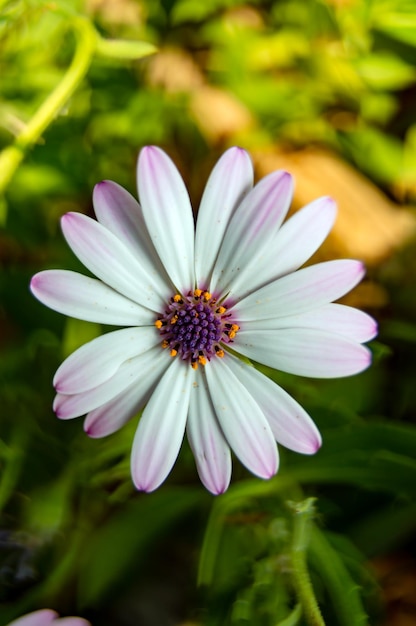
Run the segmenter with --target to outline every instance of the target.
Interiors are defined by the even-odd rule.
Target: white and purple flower
[[[78,617],[73,617],[59,618],[59,615],[55,611],[48,609],[43,609],[31,613],[17,619],[10,623],[8,626],[83,626],[91,626],[90,623],[83,619]]]
[[[365,275],[362,263],[355,260],[334,260],[299,269],[321,245],[334,223],[337,207],[327,196],[310,203],[283,224],[292,198],[292,177],[285,171],[275,171],[253,186],[253,168],[248,154],[241,148],[230,148],[217,163],[205,188],[195,226],[189,197],[179,172],[166,154],[156,146],[143,148],[138,159],[138,185],[140,204],[115,182],[105,181],[95,186],[93,200],[98,222],[82,214],[68,213],[62,217],[63,234],[75,254],[97,279],[66,270],[47,270],[34,275],[30,289],[41,302],[61,313],[84,320],[126,327],[88,342],[65,360],[56,373],[54,410],[59,418],[68,419],[87,414],[83,428],[92,437],[102,437],[115,432],[144,407],[134,439],[131,464],[133,480],[138,490],[153,491],[165,480],[177,457],[186,431],[200,477],[207,489],[216,494],[226,491],[231,478],[231,450],[254,475],[270,479],[278,470],[277,442],[301,454],[315,454],[322,442],[318,431],[310,417],[292,397],[249,363],[249,359],[296,375],[327,378],[348,376],[364,370],[371,362],[371,352],[361,344],[376,336],[376,323],[366,313],[334,302],[352,289]]]

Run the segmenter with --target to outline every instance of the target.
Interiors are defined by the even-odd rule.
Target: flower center
[[[187,360],[194,369],[198,368],[198,364],[205,365],[213,356],[224,357],[223,345],[233,341],[240,327],[231,320],[231,315],[224,306],[218,304],[217,300],[207,291],[196,289],[185,296],[177,294],[171,297],[163,315],[159,316],[155,323],[163,339],[162,348],[170,348],[170,353],[172,357],[179,355],[183,360]]]

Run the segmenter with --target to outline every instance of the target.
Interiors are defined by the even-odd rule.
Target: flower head
[[[68,213],[61,219],[64,236],[77,257],[98,279],[63,270],[47,270],[34,276],[30,286],[36,298],[59,312],[81,319],[126,327],[93,340],[69,356],[56,372],[54,409],[59,418],[68,419],[87,414],[83,428],[92,438],[112,434],[144,407],[134,440],[131,465],[133,479],[138,490],[153,491],[163,482],[174,464],[186,431],[202,482],[213,494],[227,490],[231,475],[231,450],[252,473],[267,479],[278,471],[277,442],[300,453],[313,454],[322,441],[314,422],[293,398],[249,363],[249,359],[286,372],[311,377],[344,377],[361,371],[369,365],[372,353],[362,344],[376,335],[376,322],[365,313],[334,302],[354,287],[365,275],[361,261],[335,260],[299,269],[319,247],[333,225],[337,208],[327,196],[310,203],[283,224],[292,198],[292,177],[286,172],[276,171],[253,186],[253,167],[246,151],[231,147],[216,164],[204,191],[195,227],[189,196],[176,167],[163,151],[153,146],[142,149],[138,162],[138,185],[140,204],[115,182],[105,181],[95,186],[93,200],[97,221],[79,213]]]
[[[89,622],[81,618],[73,617],[59,618],[58,614],[54,611],[49,609],[42,609],[26,615],[10,623],[8,626],[76,626],[91,626]]]

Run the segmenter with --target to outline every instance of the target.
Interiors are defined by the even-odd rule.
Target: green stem
[[[310,539],[310,523],[314,513],[314,498],[309,498],[303,502],[294,505],[295,514],[294,519],[294,527],[291,554],[293,569],[293,575],[296,591],[304,613],[305,618],[309,626],[325,626],[314,592],[311,582],[307,566],[307,550]]]
[[[77,38],[75,53],[72,62],[63,78],[54,90],[46,99],[16,139],[14,144],[4,149],[0,156],[0,194],[6,189],[16,170],[25,156],[27,151],[37,142],[42,134],[69,99],[89,69],[96,44],[96,33],[93,27],[86,19],[78,17],[72,22]]]

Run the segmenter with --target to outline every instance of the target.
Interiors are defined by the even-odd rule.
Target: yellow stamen
[[[178,317],[179,316],[175,315],[171,318],[170,323],[171,325],[175,324],[177,322],[178,318]]]
[[[212,297],[211,293],[210,293],[207,291],[206,290],[203,294],[203,297],[205,301],[209,301]]]
[[[194,362],[191,362],[191,367],[195,370],[199,369],[198,368],[198,363],[196,361],[192,361]]]
[[[175,294],[173,298],[174,302],[181,302],[182,300],[182,296],[179,294]]]
[[[156,328],[160,329],[163,325],[163,324],[161,320],[156,320],[154,326],[155,324]]]
[[[228,333],[228,337],[231,339],[234,339],[236,335],[236,332],[234,330],[230,330]]]
[[[216,356],[221,357],[219,358],[223,358],[225,354],[223,350],[221,349],[216,349]]]
[[[195,288],[194,293],[195,298],[199,298],[202,294],[202,290],[200,289],[196,289]]]
[[[171,349],[170,354],[171,357],[175,357],[177,354],[177,350],[175,349]]]
[[[226,308],[222,306],[221,306],[217,308],[216,313],[221,315],[225,313],[226,312]]]
[[[238,331],[240,327],[236,324],[232,324],[231,329],[232,331],[236,332]]]
[[[161,345],[163,349],[165,349],[169,346],[169,342],[167,340],[163,340]]]
[[[202,365],[206,365],[207,361],[207,359],[202,355],[201,354],[198,358],[199,363]]]

